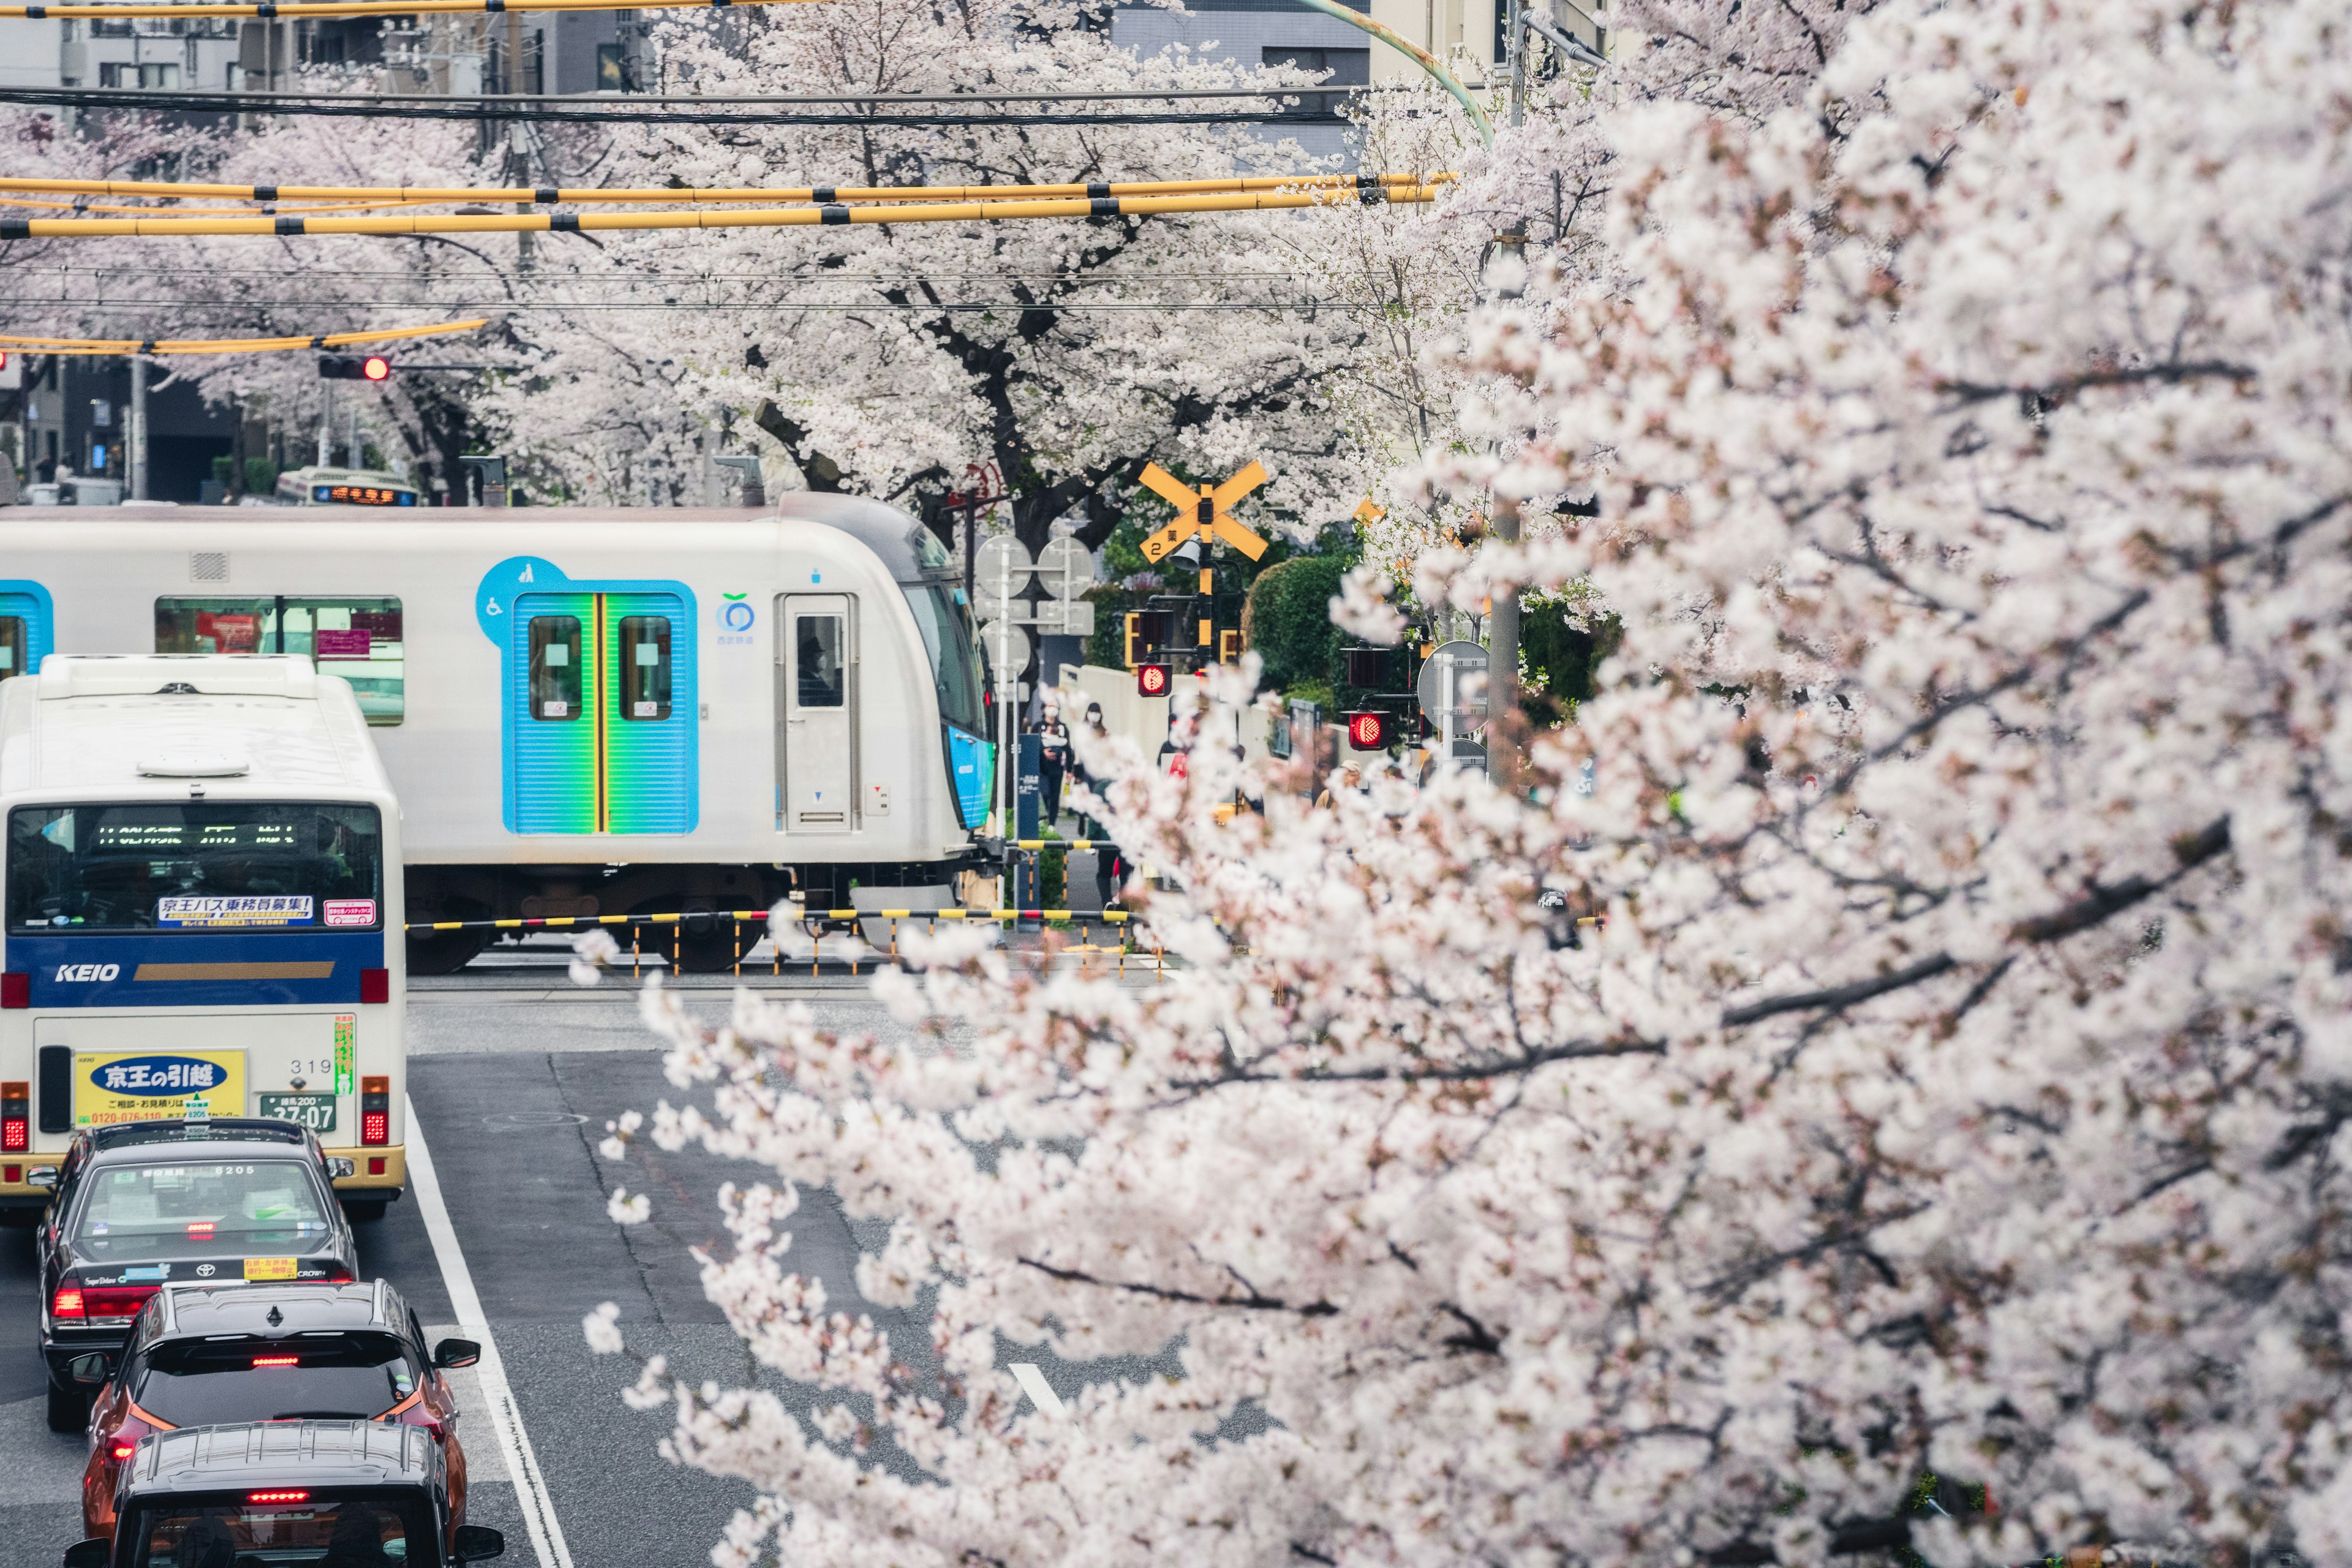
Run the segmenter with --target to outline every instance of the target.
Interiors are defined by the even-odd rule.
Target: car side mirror
[[[89,1538],[79,1542],[67,1549],[63,1556],[62,1568],[108,1568],[111,1554],[110,1542],[107,1538]]]
[[[327,1170],[331,1179],[341,1179],[354,1176],[357,1173],[356,1160],[347,1156],[329,1156],[326,1160]]]
[[[434,1348],[433,1360],[436,1368],[453,1369],[475,1365],[481,1357],[481,1346],[476,1342],[454,1338],[442,1341]]]
[[[104,1353],[93,1352],[74,1357],[68,1364],[68,1373],[76,1384],[90,1387],[103,1386],[109,1380],[108,1359]]]
[[[58,1171],[56,1166],[33,1166],[26,1171],[25,1179],[27,1184],[37,1187],[54,1189],[58,1184]]]
[[[502,1556],[505,1551],[504,1534],[495,1529],[473,1525],[462,1525],[457,1530],[455,1537],[455,1554],[461,1564],[486,1561]],[[88,1568],[102,1568],[103,1558],[92,1562]],[[68,1568],[84,1568],[81,1564],[72,1563],[69,1556]]]

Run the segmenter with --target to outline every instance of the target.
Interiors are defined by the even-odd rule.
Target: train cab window
[[[667,616],[624,616],[618,622],[618,714],[624,721],[664,721],[671,717],[671,625]]]
[[[804,708],[835,708],[845,706],[845,680],[844,620],[836,615],[807,614],[795,617],[798,706]]]
[[[376,726],[398,725],[404,715],[404,645],[402,602],[398,598],[328,595],[275,595],[247,598],[158,598],[155,604],[155,652],[307,655],[320,672],[349,680],[368,724]]]
[[[26,624],[24,616],[0,616],[0,680],[28,672]]]
[[[530,717],[534,720],[551,721],[574,721],[583,716],[583,703],[582,622],[574,616],[534,616],[529,624]]]

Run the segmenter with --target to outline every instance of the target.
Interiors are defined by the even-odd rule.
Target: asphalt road
[[[618,1395],[637,1375],[634,1362],[589,1352],[579,1322],[602,1301],[614,1301],[633,1352],[666,1354],[676,1372],[736,1387],[755,1381],[783,1386],[751,1364],[718,1310],[704,1300],[690,1247],[726,1242],[714,1195],[723,1180],[759,1181],[764,1173],[690,1152],[667,1156],[643,1142],[626,1167],[609,1168],[594,1151],[609,1117],[688,1098],[667,1082],[625,984],[584,993],[564,985],[558,969],[541,989],[510,974],[494,986],[473,972],[412,994],[409,1089],[462,1260],[489,1325],[573,1568],[702,1568],[731,1510],[751,1500],[750,1487],[671,1466],[656,1453],[667,1416],[630,1410]],[[30,1233],[0,1229],[0,1568],[52,1568],[79,1534],[82,1439],[49,1434],[44,1426]],[[391,1278],[437,1336],[457,1331],[451,1288],[413,1193],[380,1221],[358,1226],[363,1273]],[[516,1568],[562,1568],[538,1563],[476,1373],[459,1373],[460,1428],[473,1478],[468,1519],[503,1530]],[[791,1226],[798,1267],[822,1279],[833,1306],[897,1321],[857,1299],[852,1272],[859,1241],[826,1194],[806,1194]],[[896,1026],[859,984],[831,981],[796,991],[828,1026],[881,1032]],[[604,1197],[616,1184],[655,1196],[655,1221],[623,1231],[604,1216]],[[716,1022],[730,1005],[727,989],[697,989],[688,1005]],[[893,1342],[927,1346],[927,1335],[900,1332]]]

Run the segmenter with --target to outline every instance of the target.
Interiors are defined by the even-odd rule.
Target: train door
[[[692,656],[682,599],[668,592],[558,592],[523,594],[515,599],[509,631],[507,676],[514,752],[509,771],[509,826],[518,833],[680,834],[693,827],[692,703],[685,662]]]
[[[855,827],[858,728],[855,603],[849,596],[834,595],[796,595],[779,597],[777,649],[778,764],[782,808],[779,828],[796,832],[848,832]]]
[[[37,672],[39,661],[50,650],[51,616],[47,595],[30,584],[0,584],[0,679]]]

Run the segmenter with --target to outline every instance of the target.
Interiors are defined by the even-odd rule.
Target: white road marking
[[[1009,1363],[1009,1368],[1018,1384],[1038,1409],[1048,1415],[1059,1418],[1066,1415],[1066,1406],[1044,1378],[1039,1368],[1034,1363]]]
[[[477,1370],[490,1418],[507,1464],[540,1568],[574,1568],[547,1487],[509,1384],[488,1321],[447,1213],[414,1102],[404,1100],[407,1131],[407,1162],[412,1185],[459,1327],[482,1346]]]

